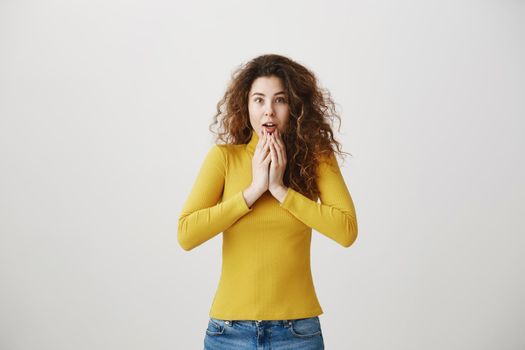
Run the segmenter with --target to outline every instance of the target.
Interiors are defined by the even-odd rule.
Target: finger
[[[261,154],[262,152],[262,159],[266,159],[264,158],[270,155],[270,142],[266,142],[263,148]]]
[[[270,139],[268,138],[266,139],[265,140],[263,146],[264,149],[269,149],[270,141]]]
[[[282,139],[282,137],[280,133],[281,132],[278,132],[276,140],[280,147],[284,148],[284,143]]]
[[[281,149],[276,140],[274,138],[273,146],[275,153],[275,157],[279,165],[282,164],[282,158]]]
[[[259,139],[257,143],[256,148],[262,149],[260,148],[264,149],[264,141],[265,143],[264,133]]]
[[[281,147],[279,143],[278,142],[277,136],[273,136],[275,137],[272,137],[272,143],[276,152],[276,155],[279,156],[281,152]],[[281,156],[282,158],[282,155]]]
[[[268,144],[271,146],[274,142],[274,136],[271,134],[269,134],[268,139]]]
[[[278,130],[276,136],[276,141],[281,145],[283,145],[284,144],[282,140],[282,136],[280,132]]]
[[[265,129],[264,131],[263,129],[263,145],[266,145],[268,142],[268,134]]]
[[[265,165],[269,165],[268,164],[271,160],[271,153],[268,153],[266,157],[263,161],[262,163]]]
[[[286,159],[286,149],[284,143],[281,138],[281,136],[282,135],[278,134],[277,143],[279,147],[279,152],[281,156],[281,162],[283,162],[283,164]]]
[[[259,141],[260,141],[261,145],[262,148],[265,149],[267,144],[267,137],[265,132],[263,129],[262,134],[263,132],[262,136]]]
[[[275,167],[278,165],[278,161],[277,152],[275,149],[275,147],[274,143],[271,143],[271,152],[272,166]]]

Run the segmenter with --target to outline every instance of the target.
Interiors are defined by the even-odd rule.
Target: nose
[[[265,110],[264,115],[267,116],[271,115],[272,117],[274,114],[274,112],[272,104],[271,103],[269,104],[265,107]]]

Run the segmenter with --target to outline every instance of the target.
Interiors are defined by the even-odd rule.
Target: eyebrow
[[[265,96],[265,94],[259,92],[255,92],[251,94],[253,95],[251,96],[258,95]],[[285,94],[285,92],[284,91],[280,91],[276,93],[275,92],[274,96],[276,95]]]

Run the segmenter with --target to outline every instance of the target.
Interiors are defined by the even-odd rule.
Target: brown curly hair
[[[252,137],[252,128],[250,123],[248,107],[248,95],[254,80],[260,77],[266,77],[275,76],[280,78],[287,93],[290,113],[286,132],[281,135],[286,148],[287,165],[283,178],[284,185],[289,187],[316,201],[319,196],[319,191],[316,181],[316,170],[320,162],[326,161],[336,153],[340,155],[351,153],[341,151],[341,144],[335,140],[331,125],[336,118],[339,122],[338,130],[340,129],[341,119],[336,111],[335,105],[328,90],[321,88],[313,72],[302,65],[282,55],[269,54],[256,57],[245,64],[241,64],[231,75],[231,81],[223,97],[217,104],[217,111],[209,128],[212,132],[217,134],[216,141],[221,141],[226,144],[247,144]],[[215,132],[211,127],[218,125],[219,131]]]

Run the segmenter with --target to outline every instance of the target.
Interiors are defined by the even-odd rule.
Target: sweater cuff
[[[252,208],[248,207],[248,206],[244,197],[243,192],[244,191],[240,191],[234,198],[235,208],[239,210],[242,214],[249,212],[253,210],[253,206]]]
[[[294,195],[295,194],[295,190],[291,189],[293,188],[288,187],[286,194],[284,198],[283,202],[280,203],[280,206],[286,208],[284,209],[289,209],[292,204]]]

